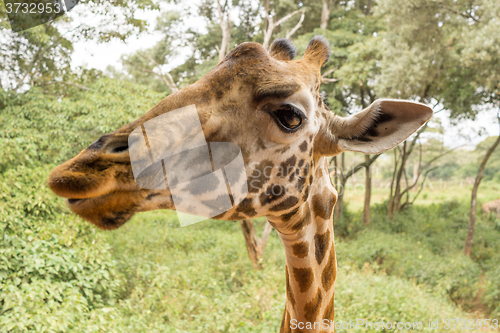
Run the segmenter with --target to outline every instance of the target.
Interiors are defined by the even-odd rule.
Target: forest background
[[[139,214],[118,231],[102,232],[75,216],[46,186],[48,174],[53,167],[78,153],[101,135],[137,118],[166,96],[198,80],[212,69],[236,44],[255,40],[267,48],[275,37],[291,38],[301,55],[310,39],[321,33],[330,43],[333,55],[323,69],[322,97],[334,113],[344,116],[358,112],[378,98],[404,98],[427,104],[438,114],[446,114],[456,128],[482,117],[498,125],[500,70],[500,4],[494,0],[274,0],[205,0],[187,5],[180,1],[154,0],[84,1],[75,8],[79,12],[19,33],[10,30],[4,6],[0,3],[0,226],[0,331],[14,332],[270,332],[279,330],[285,297],[284,256],[279,239],[263,218],[237,222],[207,221],[181,229],[174,213],[162,211]],[[336,320],[363,318],[375,321],[423,321],[451,318],[478,319],[500,318],[500,217],[481,212],[481,205],[500,196],[500,136],[489,136],[476,145],[471,136],[481,135],[469,129],[461,133],[444,126],[437,116],[400,146],[381,155],[369,156],[348,152],[329,160],[331,177],[340,194],[335,214],[335,229],[339,271],[336,288]],[[122,56],[119,64],[102,69],[70,66],[75,44],[91,40],[103,45],[121,40],[125,43],[152,34],[160,36],[154,45]],[[203,29],[190,29],[189,20],[198,20]],[[141,19],[145,13],[155,13],[156,21]],[[456,142],[470,142],[466,147]]]

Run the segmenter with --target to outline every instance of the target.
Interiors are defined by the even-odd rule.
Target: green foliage
[[[421,242],[416,242],[407,236],[401,235],[390,235],[376,231],[361,232],[354,242],[350,243],[348,249],[337,246],[339,258],[349,259],[356,262],[360,268],[366,263],[370,263],[371,267],[376,271],[383,271],[390,275],[394,275],[423,284],[432,291],[448,296],[455,301],[472,299],[478,294],[478,283],[480,272],[479,266],[469,259],[464,258],[461,254],[444,258],[440,255],[434,253]]]
[[[126,124],[137,118],[151,108],[155,102],[161,100],[161,95],[150,92],[144,87],[108,79],[101,79],[92,85],[92,90],[88,92],[75,91],[69,98],[57,99],[42,93],[39,88],[34,88],[27,93],[8,96],[3,103],[7,106],[0,112],[0,122],[5,130],[0,133],[0,172],[5,172],[10,168],[19,165],[31,167],[47,163],[58,164],[73,156],[79,151],[103,134],[113,131],[118,127]]]
[[[0,271],[0,301],[3,305],[0,318],[0,327],[13,332],[28,330],[42,331],[48,329],[55,331],[63,331],[84,319],[88,310],[105,305],[114,298],[114,291],[119,283],[111,276],[115,274],[112,262],[102,246],[90,247],[68,247],[60,243],[58,237],[54,234],[52,239],[44,240],[35,238],[31,229],[25,229],[26,238],[15,235],[10,236],[6,233],[1,242],[0,256],[1,260]]]
[[[145,30],[146,22],[135,17],[137,9],[154,9],[158,6],[149,0],[117,1],[112,2],[96,0],[92,1],[84,0],[79,2],[78,6],[86,8],[79,18],[84,22],[99,17],[99,23],[91,26],[83,23],[71,29],[72,17],[67,15],[61,16],[57,19],[21,32],[14,32],[10,30],[10,26],[4,6],[0,6],[0,29],[2,36],[0,43],[0,71],[3,75],[0,81],[0,88],[19,90],[24,89],[23,85],[27,83],[45,84],[57,79],[58,80],[71,73],[70,64],[70,57],[73,50],[73,42],[77,39],[92,39],[104,42],[114,39],[124,40],[129,36]]]
[[[0,303],[2,307],[0,311],[0,329],[12,332],[37,331],[42,332],[48,330],[59,332],[65,331],[77,322],[82,321],[90,310],[112,303],[119,281],[115,280],[114,264],[108,252],[109,248],[88,224],[84,224],[68,213],[47,187],[46,182],[51,165],[29,168],[19,165],[8,170],[0,176],[1,195],[0,214],[0,226],[3,231],[3,236],[0,240]]]
[[[385,323],[404,322],[416,323],[421,322],[424,329],[428,326],[429,319],[434,320],[439,319],[440,323],[443,318],[468,318],[467,314],[457,309],[445,299],[426,289],[426,285],[417,285],[412,281],[389,275],[382,272],[375,273],[371,265],[366,263],[361,270],[355,266],[351,266],[345,263],[346,260],[339,257],[339,264],[338,281],[336,285],[335,313],[336,321],[347,322],[356,318],[362,318],[372,323],[384,321]],[[380,330],[361,327],[348,331],[357,332],[380,332]],[[402,330],[404,331],[419,331],[415,330]]]
[[[478,106],[487,103],[498,104],[498,77],[495,64],[500,58],[498,43],[498,25],[499,9],[497,4],[490,0],[457,1],[447,0],[436,1],[432,0],[402,1],[394,0],[378,0],[375,13],[385,15],[388,23],[388,32],[385,37],[384,56],[382,63],[382,73],[377,90],[383,96],[403,98],[416,98],[427,102],[433,99],[441,101],[446,109],[451,110],[451,116],[455,118],[473,118],[479,110]]]
[[[192,17],[178,12],[162,13],[155,27],[165,36],[156,46],[124,58],[127,74],[114,72],[117,77],[127,77],[161,93],[156,93],[143,86],[105,78],[97,71],[79,70],[77,75],[68,68],[73,39],[61,34],[58,26],[65,26],[68,17],[18,34],[7,32],[1,46],[0,69],[15,87],[29,80],[38,86],[21,95],[0,89],[0,225],[4,233],[0,241],[0,331],[73,332],[277,332],[285,302],[283,249],[275,232],[269,238],[263,271],[252,270],[238,223],[210,221],[181,229],[171,212],[141,213],[119,230],[104,235],[70,213],[45,185],[50,170],[101,136],[139,117],[170,91],[161,75],[180,46],[191,46],[192,57],[170,72],[179,89],[199,79],[218,63],[216,47],[220,45],[221,32],[213,1],[204,1],[199,8],[207,23],[207,33],[182,30],[184,21]],[[276,20],[301,7],[307,14],[295,42],[301,54],[313,35],[323,34],[331,44],[332,56],[323,71],[334,70],[327,78],[339,80],[322,85],[322,93],[334,112],[347,115],[381,97],[409,97],[425,101],[440,100],[455,116],[473,117],[482,103],[498,103],[498,7],[494,1],[378,0],[370,9],[370,0],[330,1],[330,20],[327,30],[318,29],[322,2],[305,3],[292,0],[269,1]],[[386,203],[372,208],[372,226],[364,227],[360,214],[345,210],[341,219],[335,222],[339,268],[336,290],[336,315],[338,321],[360,318],[390,321],[426,321],[430,318],[466,318],[476,301],[487,308],[484,315],[500,316],[499,276],[500,228],[495,218],[478,218],[472,258],[461,256],[468,219],[468,205],[462,202],[448,202],[424,207],[412,206],[388,220]],[[135,9],[156,8],[150,0],[112,3],[83,1],[91,13],[102,12],[109,24],[104,31],[82,25],[81,38],[121,39],[145,29],[145,22],[134,18]],[[241,20],[231,23],[231,46],[250,40],[262,42],[262,2],[233,1]],[[452,154],[431,177],[475,176],[478,158],[482,153],[482,145],[465,160]],[[493,194],[500,179],[498,155],[493,155],[485,171],[486,185]],[[282,37],[296,24],[297,16],[275,30],[275,37]],[[438,152],[441,142],[430,140],[424,150]],[[6,33],[7,21],[0,17],[0,29]],[[113,24],[127,22],[120,30]],[[425,154],[424,163],[432,154]]]
[[[408,208],[391,219],[387,218],[387,204],[376,205],[372,211],[372,225],[368,228],[362,226],[360,214],[348,214],[349,220],[341,220],[340,226],[336,223],[336,236],[344,236],[345,224],[349,224],[351,232],[347,234],[347,242],[342,242],[337,245],[338,257],[354,262],[360,269],[367,264],[375,271],[413,281],[431,292],[449,297],[452,301],[467,309],[473,308],[478,300],[495,311],[500,305],[498,301],[498,281],[497,277],[500,233],[495,224],[486,218],[477,222],[472,257],[468,258],[463,255],[463,244],[465,240],[468,221],[468,206],[457,202],[445,202],[424,207],[417,206]],[[487,292],[482,294],[483,285],[486,285]],[[484,279],[480,278],[484,274]]]
[[[331,14],[330,26],[329,30],[315,29],[298,37],[296,42],[300,55],[304,52],[308,43],[313,36],[320,34],[330,42],[331,56],[323,72],[333,71],[333,77],[337,82],[323,84],[323,88],[329,106],[333,111],[341,115],[350,114],[357,109],[366,107],[376,99],[375,86],[376,80],[380,73],[380,61],[382,57],[382,36],[386,24],[379,17],[365,14],[362,10],[351,8],[346,2],[345,6],[337,6]]]
[[[492,316],[496,317],[500,316],[500,288],[499,290],[500,282],[500,266],[497,265],[496,267],[486,273],[485,278],[486,282],[485,289],[485,297],[490,310],[492,310]]]
[[[180,229],[174,214],[170,212],[158,211],[137,215],[123,227],[108,235],[117,268],[124,276],[116,306],[93,310],[86,321],[74,329],[84,333],[103,328],[117,332],[273,332],[279,329],[285,299],[284,256],[279,238],[274,231],[270,236],[266,251],[263,270],[254,270],[248,258],[238,222],[208,221]],[[347,321],[353,318],[369,318],[373,320],[418,321],[426,322],[429,318],[468,317],[439,294],[434,294],[425,284],[419,285],[400,277],[377,273],[368,265],[359,270],[343,253],[339,257],[339,268],[336,286],[336,321]],[[352,244],[337,240],[337,247],[341,249],[351,248]],[[261,222],[256,225],[261,231]]]
[[[2,93],[1,97],[0,123],[3,129],[0,135],[0,227],[4,234],[0,241],[0,330],[12,332],[36,331],[64,332],[73,329],[80,332],[75,326],[87,321],[95,309],[104,309],[114,304],[120,283],[114,262],[109,252],[109,244],[87,223],[81,221],[68,212],[61,199],[56,197],[46,185],[49,172],[57,164],[71,157],[100,135],[128,122],[137,117],[159,100],[159,96],[142,87],[103,78],[91,85],[92,91],[84,94],[77,90],[68,97],[59,100],[44,94],[37,87],[24,94]]]

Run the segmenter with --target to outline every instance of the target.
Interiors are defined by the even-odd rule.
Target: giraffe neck
[[[333,332],[334,308],[334,284],[336,277],[336,261],[332,212],[336,199],[336,192],[332,186],[327,172],[322,171],[323,167],[316,171],[316,176],[308,199],[287,222],[282,218],[267,217],[276,227],[285,249],[286,261],[286,304],[280,332]]]

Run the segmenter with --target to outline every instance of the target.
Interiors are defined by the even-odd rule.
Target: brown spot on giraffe
[[[304,308],[305,314],[305,318],[310,322],[314,322],[318,316],[319,312],[321,308],[322,301],[322,297],[321,290],[318,288],[317,292],[315,296],[311,301],[306,304]]]
[[[280,203],[276,205],[271,207],[269,210],[272,212],[277,212],[290,209],[291,208],[296,206],[299,202],[298,198],[294,196],[290,196],[288,197]]]
[[[306,241],[304,241],[294,244],[292,247],[293,254],[299,258],[303,258],[307,256],[309,252],[309,243]]]
[[[336,257],[335,250],[333,244],[332,245],[327,263],[322,273],[322,284],[325,291],[326,292],[328,292],[332,286],[335,281],[336,277]]]
[[[290,302],[290,303],[293,307],[295,304],[295,299],[293,295],[293,292],[290,286],[290,282],[288,268],[286,265],[286,283],[287,297]]]
[[[275,153],[282,154],[286,152],[290,149],[290,146],[286,146],[282,148],[280,148],[275,150]]]
[[[297,179],[296,188],[299,192],[302,191],[303,188],[307,180],[307,177],[303,176],[305,177],[300,177]]]
[[[320,266],[322,262],[330,244],[330,230],[327,230],[325,233],[321,234],[317,234],[314,236],[315,244],[315,257],[318,264]]]
[[[302,229],[311,223],[311,216],[310,209],[306,205],[304,208],[303,206],[301,217],[296,219],[295,223],[290,225],[289,228],[292,232],[295,232]]]
[[[282,218],[282,221],[286,222],[288,221],[298,213],[299,209],[299,207],[296,208],[290,212],[282,215],[281,220]]]
[[[256,193],[260,192],[261,188],[268,182],[271,177],[271,171],[274,167],[274,163],[269,160],[264,160],[258,165],[259,167],[254,169],[250,177],[250,181],[248,183],[248,192],[252,193]]]
[[[241,220],[246,218],[245,216],[240,213],[236,212],[232,214],[229,218],[229,220]],[[222,218],[224,214],[221,214],[221,216],[215,216],[218,218]]]
[[[324,190],[321,194],[317,194],[313,195],[312,200],[313,212],[315,216],[326,219],[331,217],[333,213],[333,209],[336,201],[336,198],[330,191]]]
[[[257,215],[257,213],[254,208],[252,202],[253,201],[252,198],[245,198],[239,205],[236,211],[244,214],[248,216],[248,217],[252,217],[256,215]]]
[[[334,298],[331,298],[323,314],[323,319],[333,320],[334,318]]]
[[[288,310],[285,309],[283,315],[281,324],[280,333],[291,333],[290,322],[290,315],[288,311]]]
[[[299,147],[299,148],[301,152],[305,152],[307,149],[308,145],[307,141],[303,141]]]
[[[267,188],[259,197],[260,202],[262,206],[269,204],[281,198],[286,195],[286,190],[284,186],[276,184],[274,184],[267,187]]]
[[[294,267],[293,270],[295,281],[297,281],[299,288],[300,292],[303,293],[307,291],[308,291],[312,284],[314,279],[314,274],[311,268],[298,268]]]
[[[294,167],[296,163],[297,157],[294,155],[285,161],[280,164],[280,169],[278,172],[279,177],[286,177],[291,172],[294,170]]]

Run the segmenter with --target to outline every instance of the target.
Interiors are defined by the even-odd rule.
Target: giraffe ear
[[[376,154],[385,151],[394,147],[406,139],[416,131],[432,117],[433,113],[432,109],[425,105],[418,103],[406,101],[392,100],[377,100],[366,109],[348,118],[337,117],[331,114],[324,129],[318,136],[315,146],[320,154],[330,156],[335,155],[343,151],[350,151],[361,152],[367,154]]]
[[[304,54],[304,59],[315,64],[319,67],[323,66],[329,59],[331,52],[328,41],[322,36],[316,36],[312,38],[307,47]]]
[[[288,39],[282,38],[277,39],[271,44],[269,54],[274,58],[278,60],[285,61],[290,61],[296,56],[297,50],[293,43]]]

